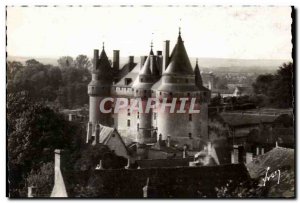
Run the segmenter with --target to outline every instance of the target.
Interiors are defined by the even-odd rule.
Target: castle
[[[153,144],[157,142],[167,147],[175,146],[177,148],[187,148],[195,151],[200,149],[201,143],[205,143],[209,140],[208,135],[208,107],[210,96],[210,90],[203,86],[200,72],[198,64],[193,68],[187,53],[181,36],[181,32],[179,31],[177,42],[170,54],[170,40],[164,41],[163,51],[158,51],[155,56],[152,44],[148,56],[141,56],[140,62],[134,63],[134,56],[129,56],[129,62],[120,69],[120,54],[119,50],[114,50],[113,55],[113,60],[111,64],[105,52],[104,45],[99,57],[99,50],[94,50],[92,81],[88,84],[89,104],[89,120],[87,130],[87,143],[96,138],[101,130],[101,125],[115,128],[127,145],[131,143],[135,143],[140,147]],[[157,98],[161,103],[164,99],[171,104],[170,98],[187,98],[187,103],[190,103],[191,98],[195,98],[196,104],[200,109],[200,113],[193,114],[187,113],[171,113],[158,111],[151,109],[149,113],[131,112],[129,108],[117,113],[102,113],[99,109],[99,105],[102,99],[108,97],[116,97],[127,98],[129,102],[135,99],[139,99],[144,103],[150,98]]]

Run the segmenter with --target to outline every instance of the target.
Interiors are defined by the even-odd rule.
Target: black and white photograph
[[[211,6],[199,5],[73,5],[12,5],[6,5],[6,91],[6,195],[8,199],[81,198],[106,199],[213,199],[270,199],[296,199],[296,128],[295,93],[296,77],[295,72],[296,10],[295,6],[277,5],[244,6],[232,5]]]

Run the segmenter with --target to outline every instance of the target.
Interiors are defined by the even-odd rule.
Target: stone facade
[[[90,96],[90,115],[88,127],[89,131],[87,141],[96,129],[95,127],[98,123],[116,128],[126,143],[136,142],[143,145],[153,143],[160,139],[164,141],[171,139],[178,147],[186,145],[195,150],[199,148],[201,140],[205,142],[208,140],[208,129],[207,125],[208,115],[208,106],[210,95],[210,91],[203,86],[199,68],[197,63],[193,70],[189,59],[180,32],[177,41],[177,42],[171,54],[169,54],[169,41],[164,42],[163,53],[157,50],[157,55],[154,54],[152,47],[148,56],[142,56],[140,63],[134,63],[134,58],[130,57],[130,63],[135,65],[129,69],[127,63],[123,68],[119,68],[119,51],[114,51],[113,65],[111,67],[103,47],[102,53],[98,57],[98,50],[94,50],[94,68],[92,80],[88,88],[88,92]],[[155,108],[147,113],[141,113],[137,111],[130,111],[130,105],[119,112],[114,114],[102,114],[99,110],[99,105],[102,98],[108,97],[127,98],[130,103],[141,100],[142,102],[139,107],[144,108],[149,98],[156,99],[161,106],[164,99],[170,104],[170,98],[187,98],[188,106],[194,98],[195,107],[199,109],[201,113],[170,113],[167,111],[161,111]]]

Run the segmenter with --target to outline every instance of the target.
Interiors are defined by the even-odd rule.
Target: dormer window
[[[132,81],[132,79],[130,78],[125,78],[125,85],[129,85]]]

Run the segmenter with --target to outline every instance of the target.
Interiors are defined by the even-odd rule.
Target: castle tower
[[[180,104],[179,100],[186,97],[186,105],[190,108],[191,101],[195,99],[195,105],[193,109],[200,109],[200,92],[195,81],[195,75],[187,54],[180,32],[177,41],[177,42],[171,54],[166,70],[163,72],[161,81],[158,88],[152,88],[156,90],[156,96],[161,102],[160,106],[162,106],[163,100],[167,101],[168,105],[163,112],[161,108],[157,113],[157,120],[158,136],[161,136],[162,140],[167,140],[168,136],[173,142],[177,142],[179,146],[188,145],[190,149],[199,147],[201,130],[200,125],[200,113],[190,113],[188,110],[183,113],[170,113],[170,104],[176,105],[175,111],[178,110]],[[175,98],[178,100],[175,104],[174,101]]]
[[[157,58],[154,54],[152,50],[152,44],[151,46],[151,50],[149,54],[140,71],[137,79],[132,86],[134,93],[134,98],[141,101],[142,109],[143,107],[143,112],[137,113],[138,118],[137,123],[137,131],[138,131],[136,140],[139,144],[143,144],[155,141],[156,137],[153,140],[152,136],[153,130],[152,119],[152,115],[153,111],[150,108],[148,112],[145,112],[148,99],[152,97],[152,92],[151,88],[155,82],[159,79],[159,66]]]
[[[195,69],[194,67],[195,78],[195,82],[200,91],[200,120],[201,130],[200,137],[202,142],[205,143],[208,141],[208,105],[210,101],[210,90],[204,87],[203,84],[202,78],[198,64],[198,60],[197,58]]]
[[[88,84],[89,104],[89,120],[87,130],[87,142],[89,142],[93,135],[96,129],[96,125],[100,123],[100,124],[104,125],[111,126],[113,121],[111,114],[105,113],[100,112],[100,108],[99,110],[101,100],[111,95],[111,88],[113,80],[113,70],[104,49],[104,43],[103,46],[102,51],[99,57],[99,50],[95,49],[94,52],[93,64],[92,77],[92,81]]]

